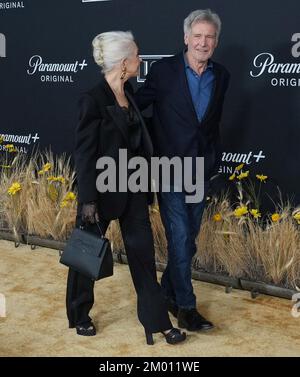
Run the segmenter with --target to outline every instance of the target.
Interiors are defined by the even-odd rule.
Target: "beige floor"
[[[127,265],[115,265],[115,275],[96,284],[95,295],[96,299],[92,314],[98,329],[98,335],[89,338],[77,336],[74,330],[67,328],[64,303],[65,295],[66,268],[58,263],[58,251],[42,248],[32,251],[28,246],[22,245],[16,250],[11,242],[0,241],[0,292],[6,296],[6,318],[0,318],[0,356],[256,356],[300,356],[300,318],[294,318],[291,314],[292,302],[263,295],[252,301],[248,292],[235,290],[230,294],[225,294],[222,287],[195,281],[193,283],[198,298],[200,311],[215,323],[216,329],[209,333],[189,333],[187,341],[183,344],[174,346],[168,345],[160,334],[155,334],[155,346],[147,346],[144,339],[143,330],[136,318],[135,297]]]

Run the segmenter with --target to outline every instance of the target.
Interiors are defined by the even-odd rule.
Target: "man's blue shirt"
[[[208,62],[206,70],[200,75],[195,72],[189,65],[186,57],[184,52],[185,70],[190,91],[195,110],[198,118],[198,121],[201,122],[207,110],[211,97],[214,84],[215,76],[212,69],[214,64],[210,61]]]

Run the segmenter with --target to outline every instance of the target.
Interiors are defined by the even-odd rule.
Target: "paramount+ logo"
[[[271,86],[290,87],[300,87],[300,63],[299,59],[300,55],[300,33],[294,33],[291,37],[292,46],[290,52],[293,59],[287,57],[286,61],[277,61],[277,57],[273,53],[267,52],[263,52],[259,54],[254,58],[253,63],[253,68],[250,72],[250,76],[256,79],[262,77],[268,77]]]

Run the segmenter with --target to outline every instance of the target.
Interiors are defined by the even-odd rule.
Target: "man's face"
[[[185,34],[184,39],[185,43],[188,48],[188,53],[192,59],[200,63],[205,63],[212,56],[217,45],[217,39],[216,30],[215,26],[211,23],[207,22],[198,22],[194,24],[193,23],[190,34]]]

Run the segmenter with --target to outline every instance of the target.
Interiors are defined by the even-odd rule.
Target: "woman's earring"
[[[125,78],[126,74],[126,68],[125,65],[122,69],[122,73],[120,77],[121,81],[122,80]]]

